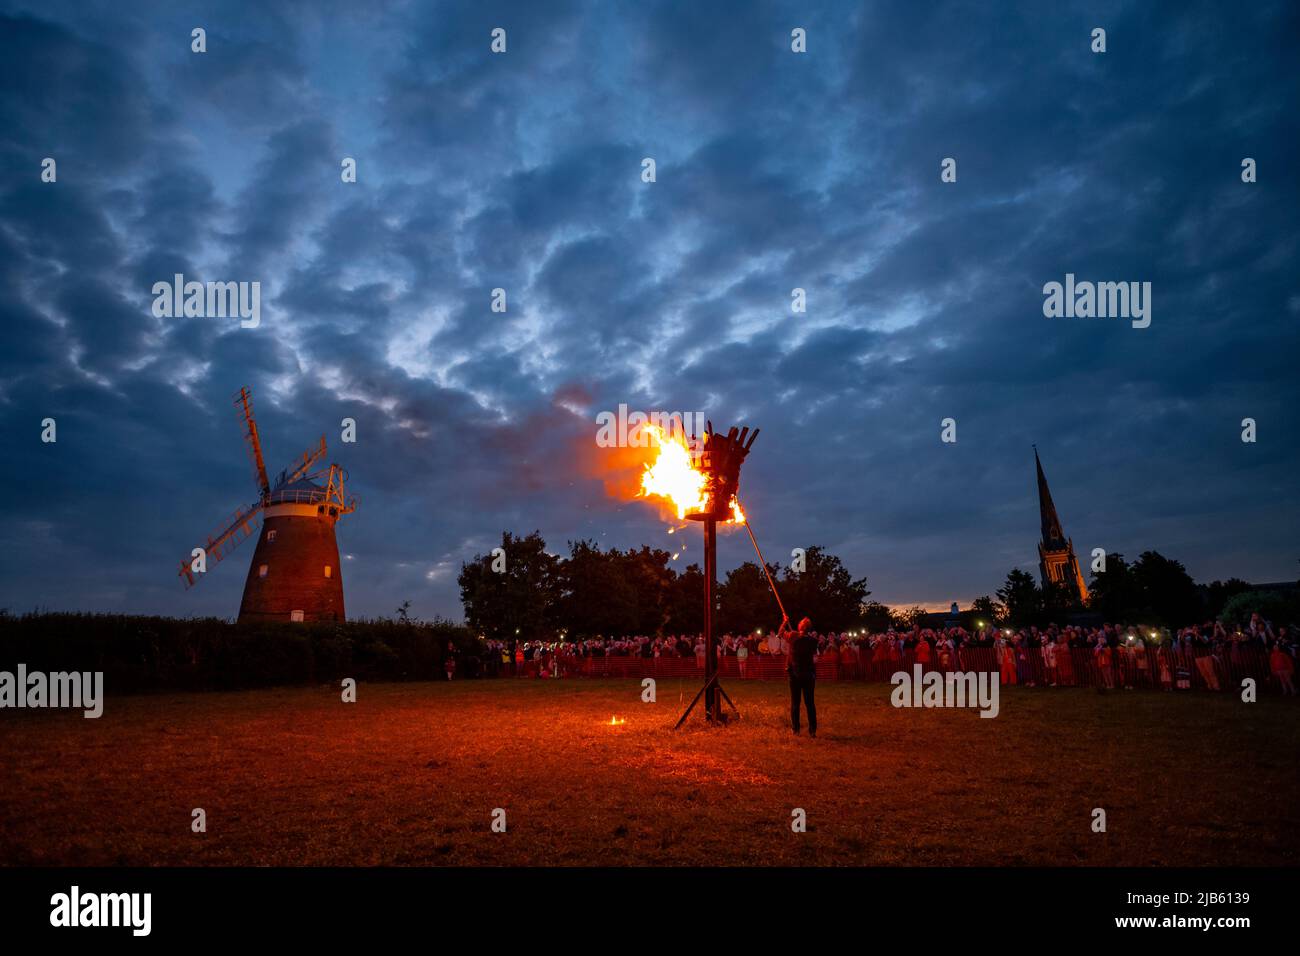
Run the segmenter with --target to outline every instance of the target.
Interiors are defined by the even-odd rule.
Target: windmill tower
[[[326,454],[325,437],[279,474],[273,486],[268,480],[249,390],[243,387],[235,398],[260,493],[257,502],[241,509],[186,560],[181,562],[179,573],[187,589],[195,584],[210,562],[216,564],[254,533],[258,514],[262,520],[239,611],[239,621],[341,621],[345,618],[339,554],[334,531],[338,518],[355,510],[358,500],[345,497],[346,472],[335,463],[313,471]]]

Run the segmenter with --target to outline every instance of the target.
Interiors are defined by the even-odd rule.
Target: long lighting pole
[[[788,617],[774,580],[770,572],[767,568],[765,560],[754,535],[753,531],[747,516],[746,515],[745,526],[768,581],[770,587],[781,611],[783,616],[783,620]]]
[[[705,580],[704,591],[705,667],[705,712],[708,720],[716,722],[720,719],[720,706],[717,680],[718,658],[713,623],[716,583],[716,518],[707,518],[704,523],[704,572]]]

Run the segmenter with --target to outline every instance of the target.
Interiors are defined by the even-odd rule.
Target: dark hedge
[[[16,616],[0,613],[0,670],[13,672],[20,662],[30,671],[104,671],[106,685],[120,692],[167,690],[213,690],[329,682],[351,677],[360,680],[444,680],[443,664],[449,640],[456,648],[458,678],[473,675],[477,658],[488,657],[480,641],[465,627],[446,621],[357,620],[344,623],[238,624],[214,618],[177,619],[160,617],[65,613],[35,613]]]

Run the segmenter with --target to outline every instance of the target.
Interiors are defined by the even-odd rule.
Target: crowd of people
[[[1124,625],[1021,627],[982,626],[970,632],[960,627],[892,629],[878,632],[811,633],[816,640],[818,673],[837,678],[887,680],[894,672],[917,665],[942,671],[997,670],[1003,684],[1035,686],[1095,685],[1104,688],[1160,687],[1168,691],[1198,686],[1220,691],[1234,674],[1248,672],[1263,660],[1278,690],[1293,696],[1297,645],[1295,628],[1274,625],[1256,615],[1240,630],[1212,621],[1175,630],[1152,630]],[[649,675],[661,661],[691,661],[703,672],[706,652],[702,634],[509,642],[488,640],[477,669],[490,676],[560,678],[593,672],[590,661],[641,658]],[[789,647],[780,634],[757,631],[750,634],[722,634],[717,641],[719,664],[745,678],[756,661],[784,661]],[[448,678],[456,672],[455,658],[448,654]]]

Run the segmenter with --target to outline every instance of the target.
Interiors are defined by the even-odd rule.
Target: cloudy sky
[[[770,560],[815,543],[837,552],[886,604],[936,606],[994,591],[1013,565],[1037,570],[1038,519],[1031,444],[1037,442],[1066,529],[1080,552],[1161,550],[1200,579],[1288,580],[1297,577],[1300,252],[1298,13],[1294,3],[872,4],[526,2],[402,3],[56,3],[0,2],[0,419],[3,429],[0,607],[234,615],[253,543],[248,542],[189,593],[176,578],[178,560],[256,493],[231,400],[241,384],[252,387],[270,469],[277,471],[324,433],[362,505],[338,527],[349,615],[385,614],[409,598],[416,614],[459,616],[458,565],[498,543],[501,532],[539,529],[557,552],[580,536],[613,546],[673,544],[655,508],[609,496],[595,439],[597,413],[619,407],[705,412],[714,422],[761,427],[741,491]],[[1070,272],[1083,279],[1153,283],[1152,322],[1044,318],[1042,286]],[[261,327],[218,318],[154,318],[151,287],[179,272],[192,279],[262,282]],[[746,538],[722,538],[723,569],[752,556]],[[357,444],[338,442],[342,417],[357,419]],[[792,28],[807,29],[807,54],[790,52]],[[507,53],[489,52],[492,28],[507,30]],[[1241,182],[1242,158],[1258,161],[1258,183]],[[207,30],[207,53],[190,52],[192,28]],[[944,157],[957,159],[957,183],[939,181]],[[1092,28],[1107,29],[1107,52],[1090,52]],[[342,158],[357,159],[358,182],[341,182]],[[42,158],[57,159],[57,183],[41,182]],[[44,417],[57,420],[57,443],[40,442]],[[1258,422],[1258,442],[1240,441],[1244,417]],[[791,312],[793,288],[807,290],[807,313]],[[641,182],[643,157],[657,161],[657,182]],[[939,440],[946,417],[957,420],[957,443]],[[489,308],[496,287],[507,290],[507,314]]]

